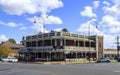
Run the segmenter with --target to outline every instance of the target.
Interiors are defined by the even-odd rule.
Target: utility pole
[[[120,39],[118,35],[116,39],[117,39],[116,45],[117,43],[117,61],[119,58],[119,51],[120,49],[119,42],[120,44],[119,39]]]

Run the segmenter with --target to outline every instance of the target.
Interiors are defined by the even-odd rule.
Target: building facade
[[[10,48],[12,52],[12,56],[16,57],[20,54],[19,53],[20,48],[25,47],[21,44],[12,43],[8,41],[4,42],[2,42],[1,45],[4,44]]]
[[[103,57],[103,36],[88,36],[76,34],[68,32],[62,31],[58,32],[54,31],[52,31],[48,33],[40,33],[36,35],[34,35],[23,37],[22,41],[20,42],[26,47],[21,48],[20,53],[19,51],[19,56],[22,57],[29,57],[34,60],[36,59],[43,60],[57,61],[61,60],[72,59],[87,58],[92,59],[90,58],[96,59],[102,57]]]
[[[104,52],[104,57],[112,59],[117,59],[117,57],[120,57],[120,55],[117,49],[105,49]]]

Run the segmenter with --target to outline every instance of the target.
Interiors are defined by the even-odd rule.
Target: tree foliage
[[[67,32],[69,31],[65,28],[63,28],[62,30],[63,32]]]
[[[0,46],[0,57],[4,57],[11,56],[12,55],[12,51],[11,50],[7,45],[3,44],[1,45]]]
[[[12,43],[15,43],[16,45],[16,41],[12,38],[11,37],[8,41]]]

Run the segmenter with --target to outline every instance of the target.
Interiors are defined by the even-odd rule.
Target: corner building
[[[36,35],[34,35],[23,37],[22,41],[20,42],[26,47],[21,48],[20,53],[19,51],[19,56],[21,56],[25,58],[26,57],[31,57],[33,61],[34,60],[38,59],[40,60],[59,61],[69,59],[75,59],[84,58],[97,59],[103,57],[103,36],[89,36],[81,35],[73,33],[62,31],[58,32],[54,31],[52,31],[48,33],[40,33]]]

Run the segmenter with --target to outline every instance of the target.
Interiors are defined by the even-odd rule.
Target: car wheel
[[[111,61],[107,60],[106,63],[109,63]]]

